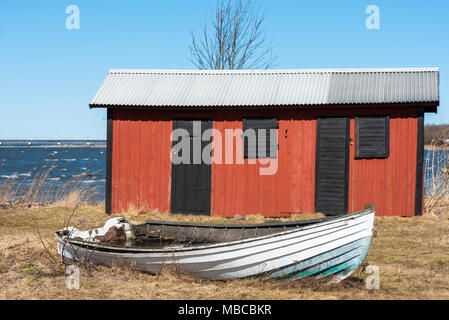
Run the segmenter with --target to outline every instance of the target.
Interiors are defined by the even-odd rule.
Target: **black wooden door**
[[[211,189],[211,167],[210,154],[209,152],[207,162],[204,161],[202,154],[205,147],[211,143],[210,137],[203,142],[202,138],[204,131],[212,128],[212,120],[196,119],[173,119],[173,129],[185,129],[185,138],[189,139],[189,144],[190,148],[189,152],[190,158],[189,163],[172,164],[171,197],[171,212],[203,215],[210,215]],[[173,141],[173,147],[181,140],[180,136],[177,141]],[[179,150],[178,156],[182,157],[182,150]]]
[[[349,118],[318,118],[317,125],[316,165],[315,204],[316,211],[329,215],[345,214],[348,210],[348,193],[349,149]]]

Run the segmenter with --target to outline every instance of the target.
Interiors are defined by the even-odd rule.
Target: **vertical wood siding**
[[[382,159],[355,159],[354,144],[350,148],[350,161],[349,212],[354,212],[363,209],[366,203],[376,203],[376,216],[414,216],[415,199],[416,169],[417,133],[417,119],[415,110],[404,110],[400,111],[390,112],[390,153],[388,158]],[[351,119],[351,126],[350,136],[354,140],[354,119]]]
[[[308,212],[314,212],[315,164],[315,143],[316,121],[306,114],[286,111],[277,111],[274,115],[279,119],[278,140],[279,145],[278,156],[278,169],[276,175],[259,175],[259,169],[267,165],[258,164],[248,164],[248,159],[244,159],[244,164],[239,165],[225,164],[212,164],[212,214],[223,216],[258,214],[269,216],[285,216],[291,213]],[[218,113],[212,126],[220,131],[224,138],[226,129],[242,129],[242,118],[247,116],[256,117],[271,116],[275,113],[269,112],[238,112]],[[234,142],[233,154],[235,159],[236,151],[236,143]],[[284,135],[287,129],[287,137]]]
[[[243,165],[229,164],[220,164],[212,164],[211,207],[211,215],[226,216],[260,214],[267,216],[287,216],[292,213],[311,212],[315,211],[315,174],[316,118],[320,116],[350,116],[350,137],[354,140],[354,117],[368,115],[390,115],[390,156],[385,159],[355,159],[354,143],[350,144],[348,211],[352,212],[363,209],[366,203],[376,203],[376,215],[414,215],[416,174],[417,130],[417,110],[410,108],[373,108],[369,109],[341,109],[327,110],[323,109],[263,111],[215,111],[204,113],[176,113],[169,111],[114,110],[112,173],[112,212],[125,211],[130,203],[164,211],[170,211],[171,169],[170,154],[171,146],[172,117],[213,118],[213,128],[219,130],[224,138],[226,129],[242,129],[242,117],[275,116],[279,120],[278,139],[278,172],[271,176],[259,175],[260,164],[248,164],[248,158]],[[234,157],[236,153],[236,144],[234,139]]]
[[[171,119],[167,113],[153,113],[142,111],[114,110],[112,173],[112,212],[120,212],[128,210],[128,205],[132,204],[137,207],[146,206],[152,209],[164,211],[169,211],[169,198],[171,167],[170,157],[171,145],[170,139],[171,127]]]

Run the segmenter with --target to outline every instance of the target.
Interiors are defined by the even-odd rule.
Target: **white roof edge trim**
[[[216,70],[172,69],[110,69],[108,73],[111,74],[121,73],[134,74],[272,74],[307,73],[371,73],[394,72],[439,72],[439,67],[410,67],[408,68],[343,68],[321,69],[262,69],[240,70]]]

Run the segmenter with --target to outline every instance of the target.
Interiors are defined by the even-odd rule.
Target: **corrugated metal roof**
[[[248,106],[303,105],[360,104],[395,103],[413,103],[426,102],[439,103],[439,68],[389,68],[387,69],[313,69],[257,70],[156,70],[134,69],[111,69],[103,83],[90,104],[91,107],[123,106]]]

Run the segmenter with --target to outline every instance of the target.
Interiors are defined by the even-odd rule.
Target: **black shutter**
[[[385,158],[389,156],[389,117],[355,117],[355,145],[356,143],[355,154],[355,158]]]
[[[278,143],[277,136],[277,130],[279,127],[278,120],[275,118],[243,118],[243,125],[244,139],[243,143],[244,147],[244,158],[276,158],[277,156]],[[265,145],[266,143],[265,152],[265,156],[259,156],[259,129],[265,129]],[[253,129],[255,133],[255,139],[249,139],[247,134],[246,134],[248,129]],[[270,129],[276,129],[276,133],[272,140],[270,134]]]

